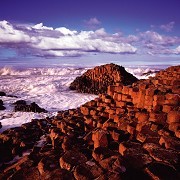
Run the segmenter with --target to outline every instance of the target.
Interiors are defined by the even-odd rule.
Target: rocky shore
[[[76,109],[72,109],[58,112],[57,116],[51,118],[41,119],[33,119],[31,123],[24,124],[20,127],[9,129],[0,134],[0,179],[57,179],[68,180],[72,179],[83,180],[95,179],[102,180],[111,179],[115,180],[124,179],[170,179],[175,180],[180,178],[179,170],[180,130],[180,66],[175,66],[159,72],[156,76],[146,80],[133,81],[126,79],[123,80],[129,83],[114,81],[107,89],[103,88],[103,93],[99,94],[99,97],[87,103]],[[100,82],[94,89],[89,92],[101,92],[101,87],[105,87],[106,81],[106,77],[101,84]],[[101,66],[87,72],[90,74],[96,70],[98,75],[101,71]],[[111,68],[115,65],[107,65]],[[79,92],[87,92],[83,89]],[[86,87],[84,85],[78,89]]]

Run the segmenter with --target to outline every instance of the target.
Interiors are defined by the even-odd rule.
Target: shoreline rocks
[[[72,90],[76,90],[79,92],[84,93],[97,94],[106,93],[107,91],[107,87],[110,85],[115,85],[116,83],[120,83],[123,85],[129,85],[137,81],[138,79],[131,74],[126,71],[124,67],[116,65],[112,63],[111,64],[101,65],[103,66],[98,66],[93,69],[91,69],[86,72],[81,76],[76,78],[70,85],[70,89]]]
[[[34,102],[28,105],[26,101],[22,100],[19,100],[15,102],[14,105],[14,111],[17,112],[15,111],[30,112],[40,113],[42,112],[46,113],[47,111],[44,109],[40,107]]]
[[[117,83],[108,87],[107,93],[101,94],[95,99],[86,103],[79,108],[62,111],[59,111],[55,117],[38,120],[32,120],[32,122],[24,124],[20,127],[7,130],[0,134],[0,165],[0,179],[4,179],[22,177],[26,179],[34,177],[38,179],[59,178],[60,174],[62,178],[75,179],[148,179],[179,179],[179,152],[180,146],[179,135],[180,119],[179,117],[180,111],[179,107],[180,103],[180,93],[179,89],[180,85],[180,66],[174,66],[158,73],[155,77],[145,80],[141,80],[127,86]],[[12,159],[16,156],[23,154],[25,150],[30,150],[30,154],[11,164],[5,164]]]

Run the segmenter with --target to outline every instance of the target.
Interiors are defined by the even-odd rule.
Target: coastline
[[[178,146],[178,140],[179,134],[173,123],[178,123],[178,117],[177,113],[173,114],[169,116],[172,107],[176,109],[172,112],[178,112],[179,101],[178,89],[177,90],[172,86],[171,82],[177,82],[179,75],[179,69],[174,71],[173,67],[161,72],[156,77],[146,80],[142,80],[132,86],[124,86],[118,85],[109,87],[107,94],[101,95],[97,98],[86,103],[78,108],[58,112],[56,116],[39,120],[34,120],[21,126],[11,130],[7,130],[1,134],[1,138],[10,138],[7,142],[13,137],[20,137],[24,134],[25,139],[23,141],[24,145],[20,146],[13,150],[13,156],[20,153],[19,150],[23,150],[32,149],[29,155],[22,158],[23,160],[15,163],[7,168],[8,165],[4,164],[1,168],[6,169],[2,176],[4,176],[17,166],[27,163],[29,165],[21,168],[24,172],[28,171],[31,174],[36,173],[37,177],[46,175],[53,176],[54,173],[62,173],[60,169],[66,169],[65,174],[72,178],[74,176],[77,178],[82,176],[81,172],[77,168],[89,169],[92,165],[93,168],[100,168],[93,177],[102,177],[107,175],[120,178],[131,177],[134,173],[138,177],[156,176],[152,169],[157,166],[170,170],[172,178],[177,176],[177,162],[176,143]],[[45,134],[46,140],[40,145],[35,144]],[[115,163],[112,167],[107,167],[105,162],[111,162]],[[163,92],[163,87],[172,89],[172,91]],[[31,132],[31,141],[27,143],[26,138],[29,138],[29,132]],[[173,153],[173,159],[163,159]],[[108,174],[103,172],[103,168],[111,172]],[[157,150],[157,154],[152,151],[152,147]],[[92,173],[91,168],[89,174],[83,175],[86,177]],[[51,153],[50,157],[46,157],[46,153]],[[70,161],[71,156],[77,160]],[[9,147],[10,152],[14,146],[14,145]],[[32,160],[37,166],[31,165]],[[172,104],[167,107],[167,101]],[[7,156],[3,158],[12,158],[12,153],[10,157]],[[158,88],[158,95],[154,94]],[[42,167],[46,165],[48,171]],[[120,166],[115,165],[117,162],[121,164]],[[173,136],[169,131],[175,132]],[[163,176],[160,171],[158,176]],[[141,148],[145,149],[147,152],[142,151]],[[156,156],[162,161],[160,163]],[[144,99],[150,98],[147,102]],[[121,94],[121,98],[116,95]],[[40,156],[39,160],[35,159]],[[49,165],[46,163],[50,161]]]

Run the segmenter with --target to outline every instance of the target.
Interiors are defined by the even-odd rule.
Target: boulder
[[[72,168],[77,166],[78,165],[82,163],[85,163],[87,160],[86,156],[85,156],[81,153],[77,151],[73,150],[70,150],[68,151],[61,157],[59,161],[60,165],[61,168],[69,170],[72,170]]]
[[[3,102],[0,98],[0,110],[5,110],[6,109],[3,105],[5,104]]]
[[[40,175],[36,167],[32,167],[28,168],[24,168],[17,171],[12,175],[10,179],[13,180],[21,179],[24,180],[22,179],[26,180],[24,179],[28,180],[32,179],[41,180]]]
[[[6,93],[1,91],[0,92],[0,96],[6,96]]]
[[[18,100],[20,101],[17,101],[13,104],[15,104],[14,109],[15,113],[17,111],[28,112],[32,112],[39,113],[44,112],[44,113],[48,112],[44,109],[40,107],[34,102],[29,105],[27,105],[26,101],[22,100]]]
[[[93,142],[94,140],[94,149],[98,147],[107,147],[108,145],[108,141],[107,136],[108,132],[104,130],[101,130],[97,129],[97,130],[93,132],[92,137]]]
[[[151,164],[146,168],[145,167],[145,172],[149,175],[150,179],[157,179],[170,180],[170,179],[172,180],[179,179],[178,174],[178,172],[171,166],[167,164],[159,162],[155,162]]]
[[[117,83],[121,83],[124,85],[129,85],[137,81],[138,79],[131,74],[126,71],[124,67],[116,65],[112,63],[111,64],[101,65],[103,66],[98,66],[93,69],[91,69],[86,72],[81,76],[76,78],[70,85],[70,89],[73,90],[77,90],[78,92],[95,94],[106,93],[109,85],[114,85]]]
[[[42,177],[41,175],[41,180],[74,180],[74,178],[72,174],[72,173],[65,169],[55,169],[55,170],[48,172],[46,172]]]
[[[103,174],[103,172],[102,168],[97,165],[96,164],[96,163],[91,161],[87,161],[86,163],[78,165],[75,169],[74,172],[74,176],[76,180],[82,180],[95,179],[99,177],[99,176]]]

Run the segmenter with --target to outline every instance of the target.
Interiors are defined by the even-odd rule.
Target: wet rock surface
[[[120,83],[124,85],[129,85],[137,81],[138,79],[131,74],[127,72],[124,68],[124,67],[116,65],[112,63],[111,64],[101,65],[103,66],[98,66],[93,69],[89,70],[82,75],[83,76],[78,77],[71,83],[70,88],[72,90],[77,90],[78,92],[95,94],[106,93],[107,91],[107,87],[110,85],[115,85],[116,83]]]
[[[28,105],[26,101],[22,100],[19,100],[15,102],[14,105],[14,111],[17,112],[15,111],[30,112],[40,113],[42,112],[46,113],[47,111],[44,109],[40,107],[34,102]]]
[[[37,119],[20,127],[9,129],[0,134],[0,179],[79,179],[77,180],[86,179],[148,179],[179,179],[179,151],[180,147],[179,134],[180,121],[179,116],[180,93],[179,89],[180,83],[180,66],[175,66],[159,72],[155,77],[145,80],[141,80],[131,85],[125,86],[118,84],[112,85],[108,87],[107,93],[99,95],[99,97],[91,101],[86,103],[79,108],[62,111],[59,111],[55,117],[38,120]],[[22,156],[28,150],[29,154]],[[19,161],[13,158],[19,156]]]

